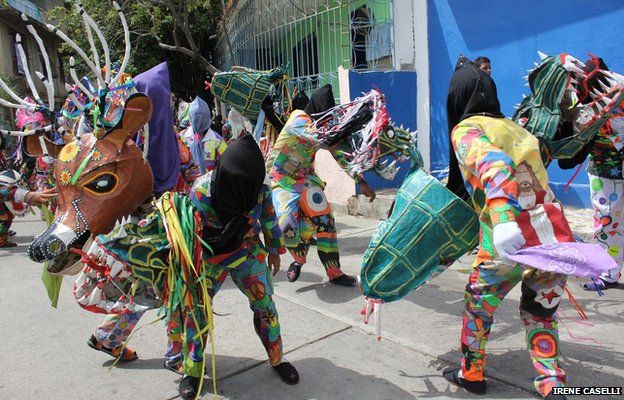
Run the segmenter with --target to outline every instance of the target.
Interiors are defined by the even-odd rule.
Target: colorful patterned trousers
[[[507,294],[520,282],[522,293],[520,305],[520,316],[525,327],[527,347],[537,374],[534,383],[537,390],[544,396],[548,395],[554,386],[564,386],[566,377],[558,362],[560,354],[556,311],[564,291],[566,276],[526,270],[518,264],[512,266],[498,260],[484,263],[473,269],[466,287],[465,306],[461,336],[462,360],[462,376],[469,381],[480,381],[484,379],[485,349],[493,322],[493,315]]]
[[[271,365],[278,365],[282,358],[282,345],[278,315],[272,296],[273,288],[269,273],[265,262],[254,258],[250,258],[235,269],[226,269],[213,281],[214,289],[209,293],[213,299],[229,274],[237,286],[248,298],[252,310],[255,330],[267,352]],[[204,347],[200,338],[195,338],[196,328],[195,320],[189,315],[183,320],[187,331],[183,341],[182,318],[174,316],[167,326],[168,342],[166,356],[169,362],[184,360],[184,372],[189,375],[199,377],[202,372],[201,366],[204,354]],[[97,328],[95,334],[98,341],[105,347],[114,348],[121,346],[135,327],[143,313],[111,314],[106,316],[102,325]],[[199,312],[195,317],[198,322],[203,325]],[[202,339],[206,344],[206,337]]]
[[[322,188],[310,182],[306,182],[306,186],[303,191],[287,190],[281,187],[274,187],[272,191],[272,197],[280,228],[284,237],[285,245],[297,263],[302,265],[306,263],[311,239],[316,235],[318,255],[327,275],[330,280],[338,277],[344,274],[340,269],[339,253],[335,220]]]
[[[8,208],[4,202],[0,202],[0,245],[2,245],[8,241],[10,227],[11,227],[14,217],[14,215],[10,212]]]
[[[610,282],[617,282],[621,276],[621,272],[624,259],[624,180],[604,178],[599,177],[589,174],[591,196],[591,200],[594,211],[594,235],[599,244],[615,259],[618,266],[600,277],[605,281]]]

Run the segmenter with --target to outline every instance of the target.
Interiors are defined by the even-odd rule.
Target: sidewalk
[[[229,280],[215,300],[215,339],[219,394],[225,399],[269,399],[364,400],[429,398],[444,399],[474,398],[465,392],[449,385],[441,376],[441,369],[458,361],[463,290],[470,259],[465,259],[405,299],[383,306],[382,342],[375,341],[371,327],[362,324],[359,311],[364,303],[357,289],[337,287],[327,283],[313,247],[309,262],[296,283],[288,283],[283,272],[275,278],[275,298],[280,315],[286,357],[300,370],[301,382],[295,386],[283,385],[266,363],[266,355],[253,330],[252,317],[243,295]],[[72,298],[69,278],[64,284],[58,310],[51,309],[39,280],[41,267],[27,260],[25,249],[34,234],[44,226],[40,222],[22,220],[16,223],[20,248],[0,251],[0,305],[7,328],[0,348],[4,361],[0,367],[0,399],[175,399],[178,376],[161,368],[166,336],[161,322],[144,327],[135,334],[130,344],[139,354],[140,359],[132,363],[121,364],[109,371],[110,358],[87,348],[86,341],[102,317],[81,310]],[[568,301],[564,300],[560,309],[564,318],[561,328],[563,363],[572,386],[615,386],[624,383],[624,354],[621,350],[621,334],[624,330],[624,290],[611,290],[603,297],[584,292],[573,282],[569,287],[586,311],[593,325],[582,324]],[[518,316],[519,291],[516,287],[500,307],[488,351],[488,399],[535,399],[532,383],[533,371],[524,340],[524,330]],[[358,272],[363,252],[378,221],[348,216],[338,216],[338,225],[343,268],[352,275]],[[156,312],[149,312],[140,323],[147,324],[156,318]],[[281,261],[284,270],[291,261],[288,255]],[[206,391],[203,399],[215,398]],[[207,391],[213,385],[207,380]]]

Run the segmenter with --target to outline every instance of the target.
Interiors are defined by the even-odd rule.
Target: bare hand
[[[47,203],[57,196],[56,188],[51,188],[53,189],[48,189],[40,192],[36,191],[30,192],[27,194],[25,199],[27,204],[34,206],[39,206]]]
[[[281,261],[280,256],[277,254],[269,254],[268,257],[268,266],[271,271],[272,271],[272,275],[274,276],[278,273],[280,269]]]
[[[376,197],[376,193],[366,182],[362,182],[361,184],[360,182],[360,189],[363,195],[365,195],[369,200],[369,202],[373,202],[373,201]]]

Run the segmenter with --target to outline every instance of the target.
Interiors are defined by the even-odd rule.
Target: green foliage
[[[24,97],[20,90],[17,90],[10,79],[6,79],[8,78],[0,73],[0,77],[7,85],[13,92],[22,98]],[[1,87],[0,89],[0,98],[4,99],[13,103],[15,103],[15,100],[6,93]]]
[[[215,34],[217,30],[222,9],[220,0],[118,0],[130,27],[132,49],[128,72],[134,76],[164,61],[168,61],[170,69],[172,89],[176,95],[185,98],[190,98],[202,91],[206,73],[205,63],[177,51],[165,50],[159,43],[191,49],[193,47],[186,38],[180,24],[188,28],[198,54],[202,59],[210,60],[216,43]],[[111,61],[121,62],[125,47],[121,22],[110,0],[82,0],[83,6],[98,25],[107,39],[111,52]],[[74,6],[66,6],[52,9],[49,15],[55,25],[65,32],[90,56],[90,48],[81,18],[76,12]],[[91,74],[85,64],[68,45],[63,44],[60,51],[62,56],[68,61],[64,64],[69,65],[68,58],[73,55],[76,60],[79,75]],[[103,66],[103,52],[96,38],[99,55]]]

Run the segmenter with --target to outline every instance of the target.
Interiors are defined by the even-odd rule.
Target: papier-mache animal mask
[[[573,157],[594,138],[596,134],[609,117],[611,110],[624,99],[624,87],[616,75],[606,70],[596,68],[590,73],[582,62],[566,53],[551,57],[540,52],[541,62],[528,74],[528,82],[532,93],[522,101],[512,119],[540,139],[544,161],[549,161],[553,159],[568,159]],[[604,77],[603,84],[587,91],[587,81],[597,73]]]
[[[108,131],[104,137],[98,138],[93,134],[84,134],[65,146],[59,154],[55,166],[54,178],[57,184],[58,196],[58,206],[53,224],[43,233],[35,239],[29,249],[29,257],[37,262],[51,260],[68,251],[72,245],[84,242],[91,235],[109,232],[114,226],[116,221],[132,213],[151,195],[153,188],[153,178],[150,166],[144,159],[141,152],[130,138],[150,120],[152,111],[152,101],[145,95],[137,93],[129,97],[125,103],[122,116],[117,125]]]

